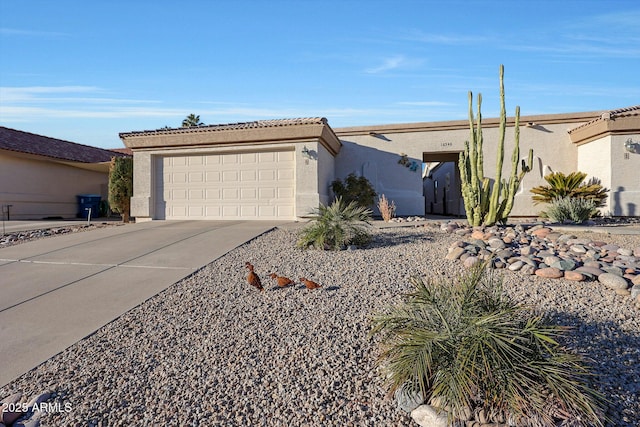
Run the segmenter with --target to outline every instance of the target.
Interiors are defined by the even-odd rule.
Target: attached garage
[[[126,146],[132,149],[134,161],[134,194],[131,200],[131,214],[139,221],[155,219],[178,220],[194,219],[202,220],[293,220],[306,216],[321,203],[326,204],[330,201],[329,187],[334,178],[334,159],[342,145],[324,118],[304,118],[260,121],[234,124],[123,133],[119,134]]]
[[[295,219],[295,152],[291,150],[283,151],[251,152],[193,155],[183,156],[158,156],[156,160],[156,219],[262,219],[266,220],[279,219]]]

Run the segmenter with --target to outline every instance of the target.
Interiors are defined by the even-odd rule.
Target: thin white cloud
[[[39,100],[41,94],[51,94],[96,93],[101,91],[99,88],[91,86],[31,86],[29,87],[0,87],[0,97],[3,101],[3,103],[12,102],[22,102],[35,100]]]
[[[379,74],[394,70],[401,69],[405,69],[414,68],[422,64],[423,60],[421,59],[414,59],[408,58],[403,55],[396,55],[384,59],[380,65],[373,67],[368,68],[364,70],[367,74]]]
[[[58,32],[52,32],[33,30],[27,30],[11,28],[2,27],[0,30],[0,35],[13,36],[19,36],[42,37],[53,37],[66,36],[69,34]]]
[[[418,30],[413,30],[400,38],[407,40],[422,43],[442,45],[465,45],[484,44],[492,40],[489,36],[471,35],[448,34],[442,33],[428,33]]]

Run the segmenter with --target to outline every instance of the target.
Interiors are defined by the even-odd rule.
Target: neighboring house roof
[[[120,138],[134,136],[166,134],[174,134],[193,133],[219,131],[238,130],[264,128],[314,124],[321,124],[328,125],[327,119],[320,117],[313,117],[309,118],[297,118],[281,119],[261,120],[246,122],[233,123],[174,128],[167,128],[154,130],[150,130],[127,132],[119,133]]]
[[[43,156],[60,160],[84,163],[98,163],[109,162],[113,156],[125,156],[125,154],[90,146],[44,136],[0,126],[0,149],[29,154]]]
[[[112,151],[118,153],[125,154],[129,156],[130,156],[133,154],[131,149],[126,147],[122,148],[115,148],[109,149],[107,150]]]

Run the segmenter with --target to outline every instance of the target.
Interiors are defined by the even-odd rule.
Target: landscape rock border
[[[461,237],[449,247],[445,258],[449,260],[460,260],[467,269],[478,262],[487,262],[490,268],[518,271],[524,274],[550,279],[564,279],[576,282],[593,280],[600,282],[604,286],[619,295],[629,297],[640,309],[640,247],[626,248],[595,239],[579,238],[575,234],[556,231],[544,224],[528,225],[520,224],[514,225],[483,227],[473,227],[454,221],[441,223],[440,230]]]

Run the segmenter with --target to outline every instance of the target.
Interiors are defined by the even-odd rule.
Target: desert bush
[[[395,215],[396,207],[393,201],[389,202],[389,201],[383,193],[379,199],[377,205],[382,217],[385,222],[389,222]]]
[[[594,212],[596,209],[596,203],[594,200],[575,197],[560,197],[553,200],[545,212],[546,217],[549,218],[552,222],[563,223],[569,221],[578,224],[582,223],[592,217]]]
[[[415,288],[401,304],[388,308],[373,318],[371,334],[380,334],[381,353],[379,363],[391,393],[401,390],[407,393],[419,393],[425,402],[447,410],[450,425],[454,422],[454,414],[477,413],[482,410],[494,420],[511,420],[517,426],[555,426],[559,419],[570,420],[571,425],[602,425],[599,416],[602,412],[603,398],[585,383],[589,370],[580,358],[561,347],[557,340],[567,332],[568,328],[551,324],[545,317],[511,301],[502,291],[501,281],[483,265],[479,264],[453,282],[413,280]]]
[[[373,204],[375,199],[376,193],[372,185],[369,180],[362,176],[358,177],[352,173],[347,176],[343,182],[339,179],[334,180],[331,184],[331,188],[336,197],[341,199],[347,205],[355,201],[357,205],[366,208],[370,208]]]
[[[331,205],[327,206],[322,205],[313,212],[313,216],[310,224],[302,230],[297,246],[304,248],[313,247],[319,249],[339,250],[351,245],[362,246],[370,241],[370,235],[367,229],[368,223],[371,219],[371,210],[358,205],[354,200],[347,204],[338,197]]]
[[[112,210],[122,215],[123,222],[129,222],[130,210],[130,199],[133,195],[133,157],[113,157],[110,164],[109,170],[108,193],[108,202]]]
[[[600,212],[596,209],[603,207],[609,191],[601,185],[599,180],[595,178],[585,181],[587,174],[582,172],[573,172],[567,175],[561,172],[554,172],[545,176],[544,179],[550,185],[538,186],[529,190],[533,194],[532,198],[534,204],[547,203],[551,203],[560,198],[573,198],[584,199],[593,201],[595,205],[589,217],[598,216]],[[548,216],[548,212],[541,212],[541,216]]]

